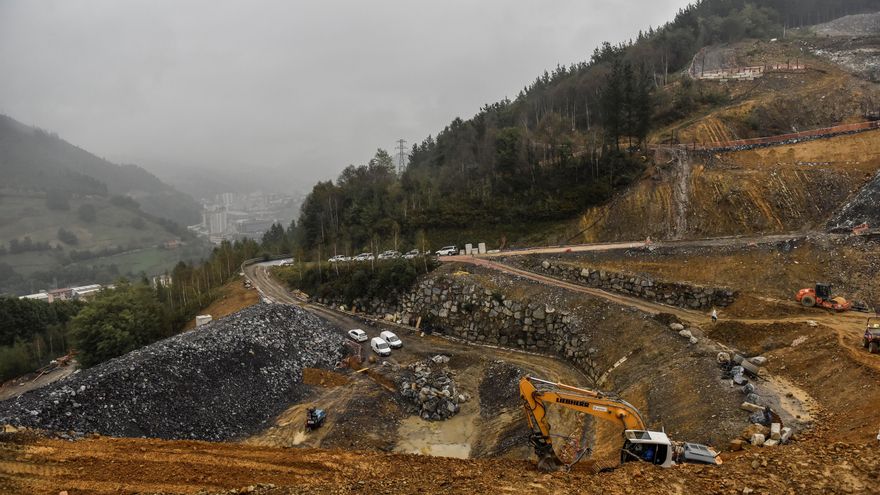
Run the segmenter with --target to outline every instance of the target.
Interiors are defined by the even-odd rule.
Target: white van
[[[391,348],[397,349],[402,347],[402,342],[393,332],[389,331],[382,331],[380,334],[380,338],[384,340]]]
[[[390,356],[391,352],[391,348],[386,341],[379,337],[373,337],[370,342],[371,349],[380,356]]]

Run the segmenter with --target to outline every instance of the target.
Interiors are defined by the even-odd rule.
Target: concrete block
[[[755,412],[762,412],[764,411],[764,407],[759,405],[747,402],[743,402],[741,405],[741,409],[754,413]]]
[[[482,242],[478,244],[478,253],[481,254],[486,254],[487,252],[487,248],[485,243]]]
[[[780,443],[779,442],[778,440],[770,439],[769,440],[765,440],[765,442],[763,444],[764,447],[771,447],[776,446]]]
[[[780,440],[781,436],[781,424],[779,423],[772,423],[770,427],[770,438],[774,440]]]
[[[765,437],[763,434],[758,433],[754,434],[753,434],[750,440],[750,443],[755,446],[762,446],[765,442]]]
[[[473,253],[473,244],[469,243],[468,242],[465,246],[465,254],[470,255]]]
[[[790,439],[793,433],[793,429],[789,427],[785,427],[781,429],[780,443],[787,443]],[[880,437],[880,435],[877,436]]]

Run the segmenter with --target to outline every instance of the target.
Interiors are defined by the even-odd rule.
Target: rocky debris
[[[681,332],[685,330],[685,326],[680,323],[671,323],[669,326],[671,330],[678,332]]]
[[[827,224],[828,230],[850,230],[855,226],[867,223],[869,227],[876,227],[880,226],[880,210],[877,206],[880,202],[880,172],[877,172],[871,181],[861,188],[854,198],[845,204],[831,219]]]
[[[523,258],[513,258],[508,261],[530,271],[542,272],[555,277],[582,285],[633,296],[648,300],[690,309],[706,309],[712,307],[726,307],[733,303],[736,297],[736,292],[727,288],[716,288],[660,281],[641,275],[633,275],[583,267],[575,264],[557,261],[543,260],[539,262],[533,256]]]
[[[399,393],[408,401],[410,411],[426,420],[447,420],[459,412],[461,404],[470,399],[469,395],[458,390],[453,377],[453,372],[441,366],[431,358],[411,364],[399,373],[396,379]]]
[[[487,368],[479,386],[480,415],[485,418],[494,418],[506,409],[511,408],[519,408],[521,404],[521,399],[519,395],[519,380],[528,373],[524,370],[501,360],[494,360]]]
[[[169,439],[195,439],[219,441],[237,438],[260,430],[273,418],[301,396],[305,389],[301,383],[303,368],[335,365],[344,353],[343,338],[325,321],[303,310],[289,306],[258,304],[194,331],[173,336],[73,375],[47,386],[0,403],[0,422],[59,431],[92,432],[121,437],[155,437]]]
[[[836,37],[847,37],[870,36],[877,35],[880,31],[880,13],[868,13],[845,16],[826,23],[814,26],[810,29],[818,35]]]

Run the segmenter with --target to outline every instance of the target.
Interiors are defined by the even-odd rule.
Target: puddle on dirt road
[[[417,416],[408,417],[402,421],[398,430],[398,436],[399,440],[395,448],[395,452],[417,454],[442,457],[463,458],[470,458],[472,442],[476,431],[473,415],[459,414],[446,421],[426,421]]]

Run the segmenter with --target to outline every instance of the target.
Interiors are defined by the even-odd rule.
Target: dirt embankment
[[[596,474],[581,468],[567,473],[539,474],[531,462],[506,459],[457,459],[358,451],[264,448],[220,443],[99,438],[70,443],[57,440],[6,437],[0,445],[0,489],[9,494],[56,495],[61,489],[73,494],[162,493],[253,493],[259,495],[388,493],[411,494],[433,493],[458,494],[538,493],[619,495],[637,493],[665,495],[672,493],[764,493],[833,494],[874,492],[880,461],[880,450],[864,443],[806,442],[791,446],[733,454],[719,467],[687,465],[667,470],[631,464],[609,473]],[[18,462],[23,458],[30,460],[26,466]]]
[[[200,311],[200,314],[212,316],[214,320],[222,318],[259,303],[260,299],[259,293],[254,289],[249,289],[244,287],[243,280],[237,278],[219,289],[220,296],[207,307]],[[195,320],[191,320],[185,327],[185,331],[195,328]]]
[[[647,176],[608,204],[589,210],[582,218],[583,242],[613,241],[643,239],[649,236],[655,239],[689,238],[780,233],[824,229],[826,222],[870,180],[880,167],[880,130],[793,145],[716,155],[706,158],[691,157],[687,177],[683,177],[679,160],[658,155],[658,162]],[[688,191],[687,197],[682,198],[680,191]],[[681,181],[686,181],[688,187],[680,187]]]

